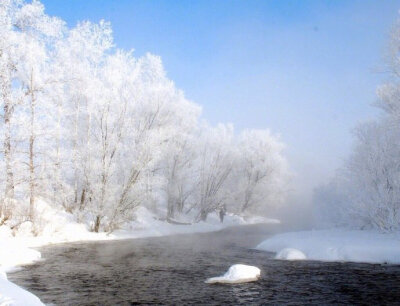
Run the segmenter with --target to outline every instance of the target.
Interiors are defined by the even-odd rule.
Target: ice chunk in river
[[[260,269],[254,266],[245,265],[241,264],[237,264],[230,267],[228,271],[222,276],[210,278],[206,280],[206,283],[241,283],[255,281],[259,279],[260,275]]]

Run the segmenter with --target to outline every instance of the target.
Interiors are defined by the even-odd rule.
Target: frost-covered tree
[[[44,6],[36,0],[27,5],[20,1],[3,1],[0,6],[2,27],[1,44],[1,80],[4,123],[4,155],[6,174],[5,200],[14,198],[15,182],[15,173],[19,165],[15,161],[12,135],[14,128],[12,124],[16,121],[20,126],[24,122],[29,122],[28,126],[19,129],[20,137],[14,141],[23,141],[28,139],[29,145],[26,151],[28,156],[28,162],[24,162],[28,167],[27,182],[29,186],[30,210],[29,217],[33,218],[35,195],[35,188],[38,183],[36,178],[35,151],[35,143],[38,132],[36,124],[36,106],[40,99],[41,104],[47,103],[44,94],[39,98],[40,92],[44,92],[46,84],[50,82],[49,75],[45,73],[49,67],[48,62],[49,42],[58,36],[64,24],[58,19],[51,18],[44,14]],[[20,105],[19,116],[18,120],[14,119],[17,105]],[[29,136],[24,132],[29,129]],[[29,119],[24,116],[28,114]]]
[[[0,92],[1,90],[0,100],[3,112],[2,115],[3,122],[2,130],[4,131],[3,140],[3,150],[5,167],[4,171],[6,174],[4,196],[2,203],[0,205],[0,223],[5,222],[11,215],[15,188],[13,164],[12,135],[12,123],[15,106],[18,102],[13,91],[12,84],[15,74],[15,68],[17,60],[15,56],[15,52],[17,37],[13,30],[13,26],[15,22],[15,14],[16,4],[11,1],[2,1],[0,4]]]
[[[359,126],[357,130],[357,145],[347,165],[348,175],[352,183],[353,187],[350,194],[350,198],[352,202],[352,215],[358,215],[367,225],[384,230],[392,231],[400,228],[400,132],[400,128],[385,122],[379,123],[372,123]]]
[[[196,220],[206,220],[208,214],[214,211],[222,209],[228,203],[229,193],[227,186],[229,175],[232,173],[234,160],[234,152],[233,145],[234,135],[233,126],[220,124],[215,127],[204,127],[200,138],[198,162],[198,179],[197,204],[200,209]]]
[[[25,95],[24,101],[27,117],[28,126],[23,128],[28,129],[28,159],[27,163],[29,174],[27,179],[29,188],[29,216],[33,221],[34,215],[34,207],[36,195],[36,189],[39,184],[40,177],[38,177],[39,165],[45,159],[38,157],[38,147],[37,138],[45,134],[45,120],[38,120],[39,115],[45,116],[46,103],[49,103],[46,92],[51,85],[55,81],[50,74],[51,60],[49,54],[51,50],[50,45],[53,44],[53,40],[61,36],[63,28],[63,22],[56,18],[50,18],[45,14],[43,5],[39,1],[34,1],[30,4],[27,4],[22,7],[17,14],[15,26],[20,32],[20,45],[17,50],[20,54],[18,63],[16,68],[19,82]],[[37,113],[41,108],[41,114]]]
[[[39,224],[35,203],[40,199],[75,216],[77,221],[85,222],[92,231],[112,231],[134,220],[136,208],[140,205],[169,220],[184,215],[196,221],[205,220],[208,214],[222,209],[237,213],[261,211],[268,203],[280,201],[285,183],[280,143],[267,132],[246,132],[236,138],[232,126],[222,124],[215,127],[199,123],[200,107],[186,99],[184,95],[166,75],[160,58],[149,53],[137,59],[132,52],[114,48],[111,25],[103,20],[98,23],[82,22],[69,29],[62,20],[47,15],[42,4],[37,0],[27,3],[22,0],[0,0],[0,86],[2,154],[0,182],[4,191],[0,207],[0,224],[7,223],[14,227],[26,221]]]
[[[338,173],[336,178],[328,185],[317,189],[314,200],[317,206],[316,217],[324,220],[325,225],[344,226],[363,228],[374,228],[385,231],[391,231],[398,230],[400,226],[400,205],[399,201],[400,193],[400,129],[383,119],[382,122],[370,122],[359,125],[355,131],[355,143],[354,150],[342,169]]]
[[[168,219],[175,217],[176,214],[182,214],[193,196],[195,186],[196,170],[194,161],[196,157],[196,135],[198,135],[197,119],[199,114],[199,109],[196,105],[185,102],[181,98],[181,105],[176,110],[176,115],[180,117],[179,124],[175,126],[173,124],[169,129],[169,138],[164,143],[163,154],[157,167],[158,169],[157,173],[161,176],[160,183],[161,193],[160,197],[162,202],[164,202],[166,210],[165,214]]]
[[[318,189],[315,196],[315,203],[317,207],[317,218],[329,216],[328,220],[335,225],[363,228],[374,228],[384,231],[395,231],[400,229],[400,97],[400,23],[397,23],[393,29],[388,51],[387,66],[389,77],[388,81],[377,89],[378,98],[375,105],[383,111],[383,116],[373,121],[358,125],[354,132],[355,140],[353,152],[339,172],[336,178],[328,185]]]
[[[268,207],[279,206],[285,197],[287,182],[289,175],[288,169],[286,161],[282,156],[283,144],[278,141],[268,130],[245,130],[239,136],[237,144],[237,155],[235,163],[234,180],[232,194],[235,194],[234,200],[239,206],[238,208],[241,213],[252,212],[263,213]]]
[[[175,217],[176,213],[180,214],[184,213],[186,207],[189,203],[197,186],[194,181],[195,179],[197,170],[194,166],[195,153],[193,149],[193,138],[181,135],[175,138],[170,143],[170,147],[167,151],[164,163],[165,187],[166,198],[167,218],[171,218]]]

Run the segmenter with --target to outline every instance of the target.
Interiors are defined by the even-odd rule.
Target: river
[[[61,244],[41,248],[42,255],[45,260],[26,267],[19,271],[9,274],[10,280],[34,293],[46,304],[67,305],[135,305],[139,304],[208,305],[246,305],[283,304],[287,305],[370,304],[400,304],[400,266],[347,263],[328,263],[312,261],[282,261],[273,259],[274,254],[251,249],[268,236],[281,231],[280,226],[270,224],[233,227],[218,232],[169,236],[165,237],[95,242]],[[203,283],[207,278],[223,274],[232,265],[237,263],[248,264],[258,266],[262,272],[261,278],[258,282],[230,285],[213,285]]]

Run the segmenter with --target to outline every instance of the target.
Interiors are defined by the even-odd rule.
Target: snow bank
[[[290,248],[285,248],[278,252],[276,256],[275,255],[275,259],[290,260],[303,260],[307,259],[306,255],[302,252],[296,249]]]
[[[250,266],[241,264],[237,264],[230,267],[229,269],[223,276],[210,278],[206,280],[206,283],[211,283],[209,284],[216,283],[241,283],[255,281],[259,279],[261,273],[260,269],[254,266]]]
[[[186,233],[199,233],[204,232],[217,231],[231,225],[237,225],[246,223],[242,219],[233,217],[227,218],[227,222],[222,223],[211,217],[207,219],[207,222],[194,223],[189,225],[183,224],[173,224],[169,223],[164,220],[160,220],[152,213],[144,207],[139,207],[135,213],[136,215],[136,220],[131,222],[128,226],[120,230],[113,232],[113,239],[130,238],[138,238],[155,237]],[[179,222],[190,222],[190,219],[178,219]]]
[[[72,214],[56,209],[41,199],[38,199],[35,203],[35,212],[37,216],[36,225],[36,232],[40,233],[36,236],[32,236],[32,226],[30,222],[24,223],[19,227],[18,231],[14,233],[15,237],[10,237],[14,240],[16,240],[30,247],[39,247],[45,245],[57,243],[81,241],[100,240],[113,239],[105,233],[96,233],[90,232],[84,224],[76,222],[75,218]]]
[[[12,241],[0,241],[0,271],[6,272],[13,270],[16,266],[29,264],[40,259],[42,255],[38,251],[28,248],[24,246],[20,243]]]
[[[77,223],[73,215],[53,208],[49,204],[42,200],[38,199],[36,203],[36,213],[38,217],[37,225],[39,236],[32,236],[33,228],[32,223],[28,222],[21,224],[17,231],[12,231],[6,226],[0,226],[0,241],[12,242],[27,247],[38,247],[51,244],[68,242],[110,240],[132,238],[141,238],[162,236],[187,233],[195,233],[217,231],[230,226],[260,223],[279,223],[279,220],[260,217],[246,218],[231,214],[226,215],[222,224],[217,213],[209,214],[206,222],[193,223],[189,225],[172,224],[165,221],[157,219],[156,215],[152,213],[144,207],[139,207],[136,212],[136,220],[121,229],[116,231],[111,234],[90,232],[84,224]],[[191,223],[191,216],[186,216],[187,220],[182,216],[183,220],[176,220],[185,223]],[[0,256],[0,266],[2,261]]]
[[[126,228],[113,232],[112,239],[136,238],[140,238],[164,236],[177,234],[196,233],[200,233],[218,231],[227,227],[248,224],[267,223],[276,224],[281,222],[276,219],[271,219],[262,217],[246,218],[231,214],[226,214],[223,223],[220,222],[219,215],[216,213],[210,213],[205,222],[192,223],[188,225],[171,224],[165,221],[158,220],[153,213],[143,207],[139,207],[136,212],[136,220],[130,223]],[[181,218],[175,221],[190,223],[192,219],[190,215],[186,219],[181,216]]]
[[[304,254],[309,260],[334,261],[344,261],[374,263],[383,263],[400,264],[400,234],[384,234],[373,231],[349,230],[319,230],[317,231],[312,231],[292,232],[276,235],[264,241],[256,247],[256,249],[273,252],[280,252],[288,248],[296,249]]]
[[[266,224],[264,223],[273,224],[280,224],[281,222],[280,220],[276,219],[268,218],[261,216],[248,216],[243,219],[245,220],[246,224]]]
[[[9,306],[13,305],[18,306],[24,306],[28,305],[31,306],[35,306],[44,305],[39,298],[27,291],[8,281],[6,277],[5,273],[0,273],[0,306]]]
[[[22,305],[20,306],[28,305],[32,306],[39,305],[44,305],[36,296],[7,280],[6,271],[14,271],[16,266],[29,264],[42,258],[40,252],[26,247],[22,244],[15,241],[6,240],[0,242],[0,306],[17,305]]]

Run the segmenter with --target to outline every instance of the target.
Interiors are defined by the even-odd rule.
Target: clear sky
[[[286,152],[293,169],[297,174],[297,187],[308,193],[315,185],[331,176],[349,152],[351,145],[351,130],[357,122],[372,117],[378,112],[369,106],[375,100],[375,88],[387,76],[378,72],[391,27],[398,16],[400,1],[383,0],[289,1],[247,1],[205,0],[192,1],[74,0],[44,0],[47,14],[61,16],[71,27],[81,20],[97,21],[104,19],[112,23],[116,46],[126,49],[135,49],[136,57],[150,52],[161,56],[169,77],[184,91],[187,97],[203,107],[203,117],[212,123],[232,122],[238,131],[247,128],[269,128],[275,133],[279,133],[287,146]]]

